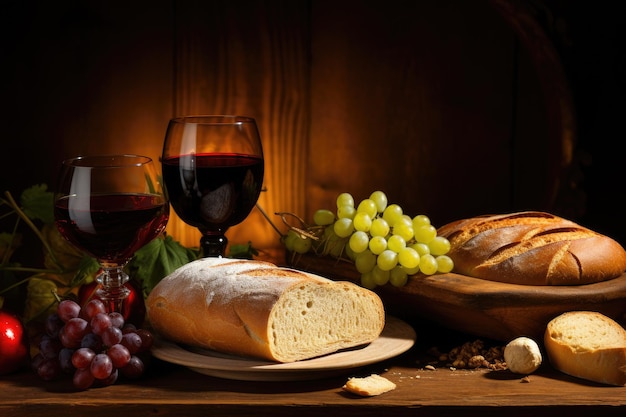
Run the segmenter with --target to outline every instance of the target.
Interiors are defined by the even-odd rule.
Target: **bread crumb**
[[[428,354],[437,358],[439,363],[447,366],[451,369],[475,369],[484,368],[492,370],[501,370],[506,369],[506,364],[503,357],[504,346],[486,346],[484,341],[479,339],[472,342],[467,342],[459,346],[455,347],[446,353],[442,353],[436,346],[429,349]]]
[[[385,378],[377,374],[371,374],[370,376],[361,378],[357,377],[350,377],[343,387],[344,390],[362,396],[376,396],[392,390],[396,388],[396,384]]]

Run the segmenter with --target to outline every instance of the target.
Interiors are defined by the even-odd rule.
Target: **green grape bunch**
[[[398,287],[404,286],[408,281],[408,277],[420,272],[426,275],[451,272],[454,266],[452,259],[447,255],[450,249],[450,243],[447,238],[438,235],[428,216],[421,214],[412,217],[404,213],[402,207],[397,204],[389,204],[386,194],[381,191],[374,191],[370,196],[357,204],[350,193],[341,193],[336,200],[336,211],[321,208],[315,212],[313,218],[314,225],[306,232],[294,228],[290,229],[284,239],[285,248],[292,252],[302,254],[309,252],[341,258],[346,258],[354,263],[362,286],[371,289],[388,284]]]

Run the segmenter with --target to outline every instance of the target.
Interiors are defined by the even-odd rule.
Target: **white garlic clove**
[[[514,373],[527,375],[532,373],[538,369],[542,362],[542,356],[539,347],[535,341],[527,337],[518,337],[507,344],[504,350],[504,359],[509,370]]]

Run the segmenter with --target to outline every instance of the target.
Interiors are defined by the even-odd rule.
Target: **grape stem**
[[[283,223],[291,229],[299,234],[301,238],[309,238],[316,241],[320,239],[318,235],[311,232],[312,231],[323,231],[323,227],[314,227],[307,225],[305,221],[301,218],[293,213],[285,212],[277,212],[276,215],[280,216]],[[290,216],[296,219],[300,222],[301,227],[297,227],[292,225],[287,221],[286,216]]]
[[[274,214],[280,216],[283,222],[289,229],[294,231],[298,233],[303,238],[307,237],[314,240],[319,240],[319,237],[315,234],[311,233],[310,230],[314,230],[317,228],[309,226],[305,223],[303,219],[292,213],[286,212],[277,212]],[[265,210],[257,203],[256,207],[279,235],[283,239],[286,235],[282,233],[279,229],[269,217]],[[302,227],[297,227],[290,224],[287,220],[285,216],[291,216],[297,219],[300,223]]]

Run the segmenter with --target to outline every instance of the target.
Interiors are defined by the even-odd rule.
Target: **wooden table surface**
[[[151,363],[149,373],[140,381],[120,381],[112,386],[80,392],[74,391],[69,380],[45,382],[29,371],[0,377],[0,417],[17,416],[140,416],[285,416],[289,415],[306,416],[336,413],[345,416],[417,415],[422,416],[488,416],[569,415],[567,417],[597,415],[624,415],[626,411],[626,387],[609,387],[576,379],[555,371],[547,362],[527,380],[506,370],[453,370],[441,363],[431,370],[424,367],[435,358],[425,353],[433,346],[448,348],[463,340],[472,341],[465,336],[453,333],[439,334],[429,326],[416,329],[418,340],[412,349],[401,356],[363,368],[350,370],[347,374],[314,381],[276,382],[259,382],[228,380],[199,374],[180,366],[156,360]],[[363,376],[371,373],[381,374],[397,384],[397,389],[375,397],[363,398],[343,392],[342,386],[349,376]]]

